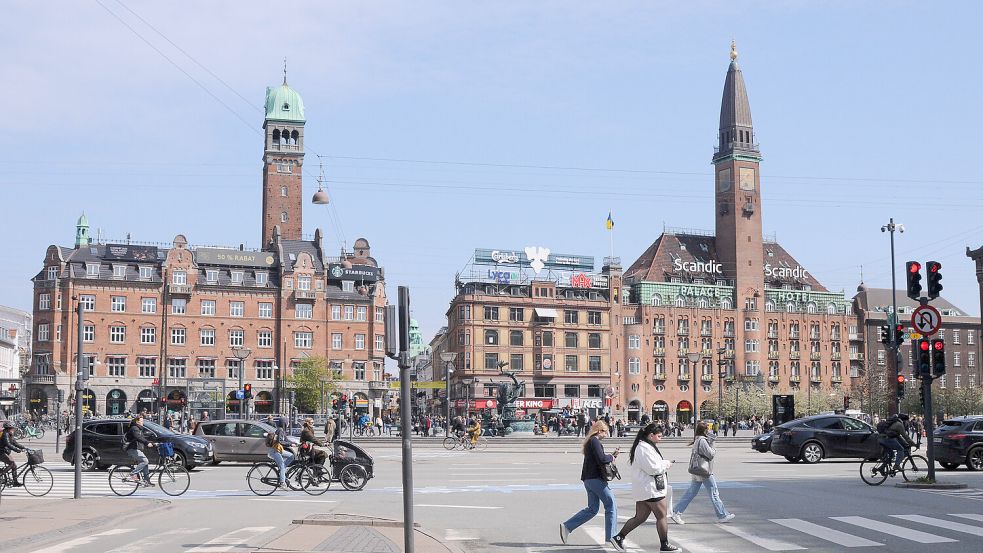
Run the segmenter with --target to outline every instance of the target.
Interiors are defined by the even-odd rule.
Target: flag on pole
[[[605,225],[607,230],[612,230],[614,227],[614,223],[611,212],[609,211],[608,217],[607,217]]]

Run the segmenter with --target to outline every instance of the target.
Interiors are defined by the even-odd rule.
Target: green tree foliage
[[[322,391],[325,399],[338,389],[338,380],[336,374],[328,369],[326,358],[312,357],[303,359],[286,380],[288,389],[293,390],[295,394],[294,405],[298,412],[305,413],[312,413],[321,411]]]

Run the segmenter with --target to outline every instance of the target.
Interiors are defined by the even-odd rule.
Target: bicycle
[[[190,484],[190,475],[188,471],[176,458],[174,454],[173,445],[169,442],[161,442],[157,444],[158,460],[155,466],[150,469],[150,480],[156,472],[158,486],[166,494],[172,496],[179,496],[186,492]],[[131,496],[141,484],[138,474],[135,480],[132,474],[133,465],[117,465],[109,472],[109,479],[110,487],[114,493],[120,496]]]
[[[309,456],[301,455],[286,468],[285,481],[289,489],[296,491],[303,491],[310,495],[321,495],[329,489],[331,482],[330,477],[326,479],[319,473],[326,470],[316,465],[311,461]],[[247,484],[251,491],[258,496],[270,496],[279,488],[279,470],[277,464],[271,461],[257,462],[251,467],[246,476]]]
[[[42,450],[27,449],[27,462],[22,464],[15,469],[23,488],[29,495],[38,497],[43,496],[50,492],[53,486],[53,474],[46,468],[40,465],[44,462]],[[5,487],[12,487],[13,481],[8,467],[4,466],[0,471],[0,495]]]
[[[23,422],[15,428],[14,433],[15,439],[21,439],[25,438],[32,439],[39,439],[43,438],[45,431],[40,425],[36,425],[32,423]]]
[[[883,447],[883,453],[879,459],[869,459],[862,462],[860,468],[860,474],[863,481],[867,484],[873,486],[882,484],[889,476],[894,477],[899,471],[894,468],[894,451]],[[928,461],[923,455],[912,455],[910,448],[906,448],[906,454],[901,464],[901,473],[906,483],[928,474]]]
[[[444,448],[448,450],[453,450],[457,449],[466,450],[483,450],[487,448],[487,440],[483,437],[479,437],[475,443],[472,443],[471,438],[466,435],[459,434],[456,436],[449,436],[444,439],[442,443]]]

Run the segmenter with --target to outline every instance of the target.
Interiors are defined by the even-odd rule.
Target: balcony
[[[295,301],[316,301],[317,295],[315,291],[307,290],[294,290],[294,297]]]
[[[181,295],[190,296],[192,293],[192,286],[185,284],[175,284],[171,283],[173,284],[168,284],[168,293],[172,295]]]
[[[678,356],[681,357],[685,357],[689,352],[688,348],[683,347],[679,347],[681,348],[678,348]]]
[[[369,391],[385,391],[389,389],[387,381],[369,381]]]
[[[792,375],[790,378],[790,382],[797,383],[801,381],[801,380],[799,375]]]
[[[853,361],[863,361],[864,359],[864,354],[862,353],[855,353],[851,352],[849,356],[850,360]]]
[[[779,352],[777,351],[769,351],[768,354],[768,359],[771,360],[778,360],[779,358]]]
[[[801,359],[800,358],[800,352],[798,351],[793,351],[789,352],[789,358],[795,360]]]
[[[31,384],[35,384],[42,385],[47,384],[51,385],[55,384],[55,375],[40,375],[37,374],[33,375],[29,375],[26,377],[27,383]]]
[[[811,352],[810,355],[810,360],[814,361],[818,361],[821,360],[821,353],[819,352]]]
[[[772,339],[778,339],[778,332],[776,331],[768,331],[767,336],[767,338]]]
[[[831,359],[834,360],[840,360],[842,356],[841,352],[835,351],[831,353]]]
[[[820,384],[822,383],[822,379],[820,375],[812,375],[810,379],[813,384]]]
[[[713,356],[713,350],[711,349],[702,349],[702,354],[704,358],[712,358]]]
[[[680,336],[687,336],[689,335],[689,331],[688,327],[681,327],[677,329],[677,335]]]
[[[800,338],[800,334],[797,332],[791,332],[789,335],[789,339],[798,339]]]
[[[834,375],[831,379],[832,382],[835,383],[842,383],[842,377],[838,375]]]
[[[833,334],[831,334],[830,339],[832,341],[840,341],[841,339],[841,335],[837,333]]]
[[[703,374],[701,377],[701,381],[705,382],[709,382],[708,383],[713,381],[713,376],[710,374]]]
[[[768,381],[771,383],[778,383],[779,381],[779,376],[777,375],[771,375],[770,377],[769,375]]]
[[[663,326],[657,326],[653,327],[653,334],[658,335],[664,335],[665,333],[665,327]]]
[[[712,330],[710,329],[701,329],[700,334],[700,336],[705,337],[712,337]]]
[[[812,333],[814,334],[810,334],[810,340],[816,341],[820,340],[820,335],[818,334]]]
[[[735,351],[731,349],[729,349],[724,351],[723,358],[726,359],[734,359],[735,357]]]
[[[664,371],[660,372],[658,371],[654,373],[653,380],[658,381],[665,381],[666,379],[666,374]]]
[[[848,336],[848,340],[853,341],[859,341],[861,340],[858,333],[849,333]]]
[[[735,337],[735,333],[733,329],[725,329],[723,332],[723,336],[726,338],[731,338]]]
[[[677,380],[678,380],[682,382],[688,382],[690,379],[690,374],[688,373],[682,373],[677,376]]]
[[[660,357],[665,355],[665,348],[654,348],[654,356],[658,356]]]

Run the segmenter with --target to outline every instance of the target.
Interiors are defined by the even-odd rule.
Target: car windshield
[[[162,427],[155,423],[151,422],[145,420],[143,426],[147,429],[152,431],[159,436],[166,437],[173,437],[177,435],[169,430]]]
[[[956,428],[961,427],[966,421],[952,420],[944,420],[939,428],[940,431],[946,428],[944,427]]]

